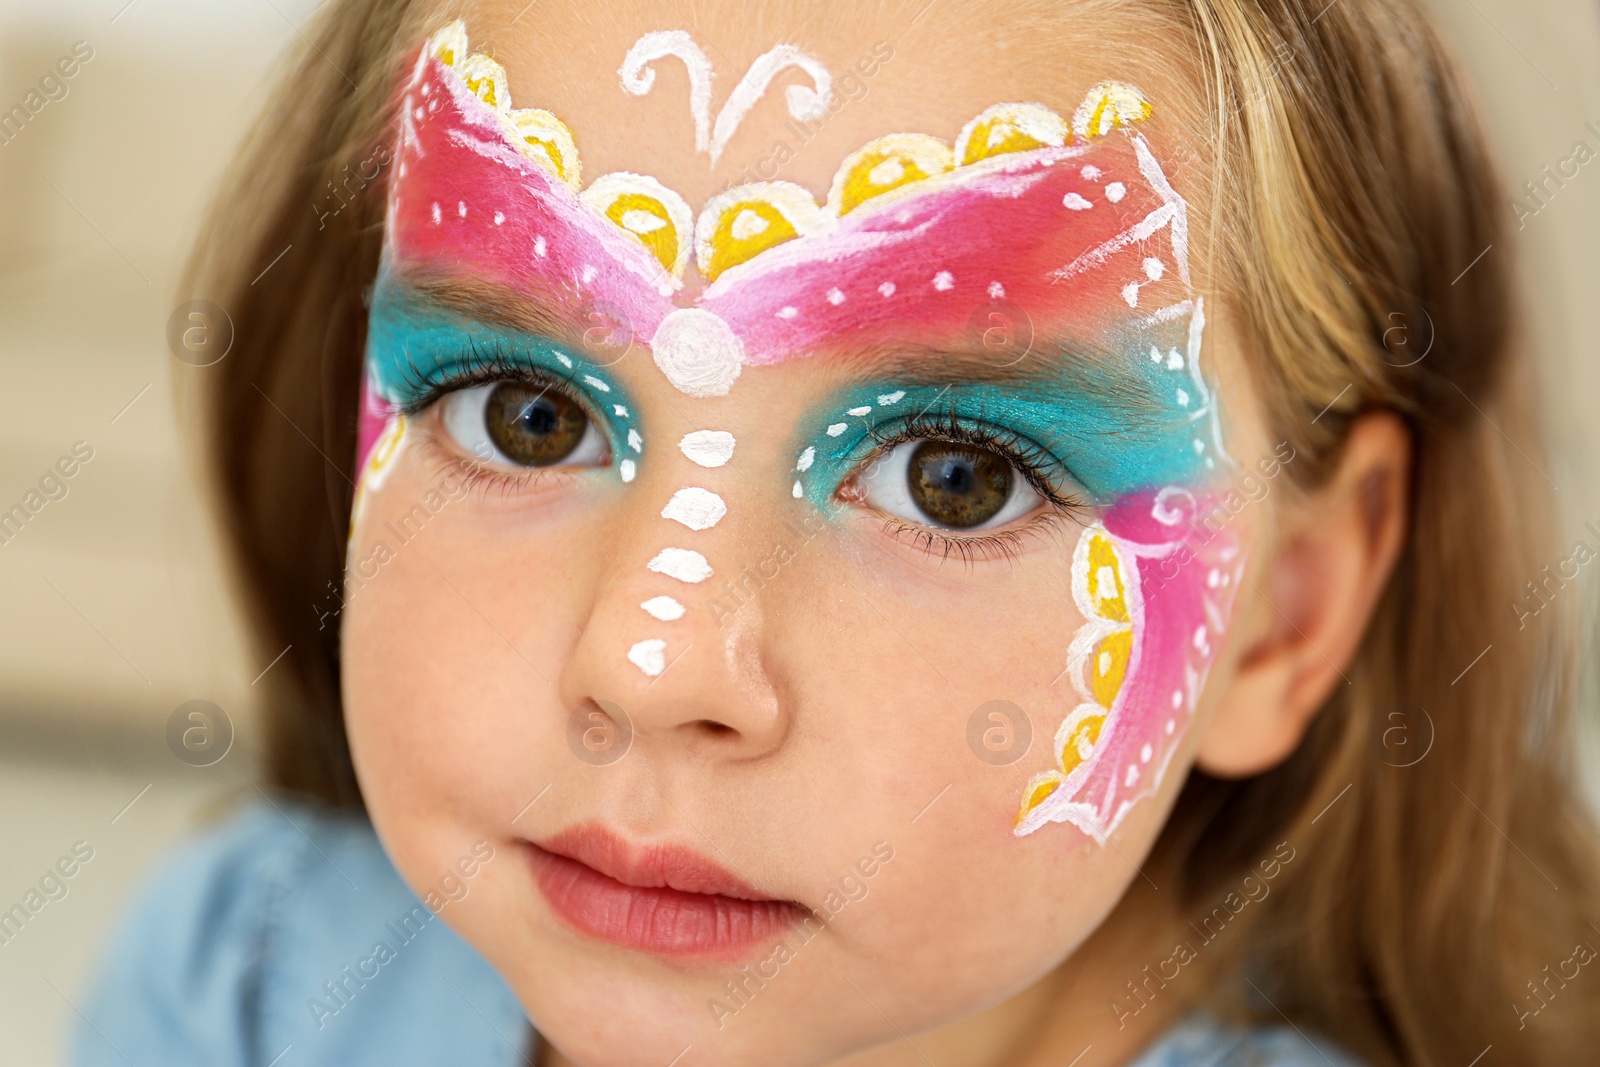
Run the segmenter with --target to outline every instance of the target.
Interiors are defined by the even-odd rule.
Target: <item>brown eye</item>
[[[929,440],[916,443],[907,462],[906,477],[910,500],[932,523],[957,530],[979,526],[997,516],[1012,497],[1017,476],[1010,462],[994,452],[954,442]]]
[[[511,461],[524,466],[549,466],[567,458],[582,440],[589,421],[583,409],[570,399],[555,390],[516,382],[503,382],[493,387],[485,407],[485,427],[494,446]]]
[[[524,382],[504,381],[452,391],[443,401],[443,421],[448,432],[460,446],[480,459],[522,467],[546,467],[556,465],[598,465],[605,459],[605,440],[581,405],[556,387]]]

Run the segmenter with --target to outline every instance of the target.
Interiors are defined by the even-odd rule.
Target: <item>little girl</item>
[[[290,650],[271,679],[269,791],[166,864],[140,898],[83,1009],[75,1063],[693,1065],[1581,1064],[1600,1040],[1595,844],[1570,769],[1567,597],[1528,619],[1524,583],[1565,551],[1546,526],[1497,185],[1453,67],[1405,0],[733,5],[332,0],[226,187],[194,265],[193,289],[232,318],[236,342],[204,375],[215,490],[263,648]]]

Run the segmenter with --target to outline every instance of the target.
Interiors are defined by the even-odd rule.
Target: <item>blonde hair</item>
[[[1466,1067],[1488,1047],[1519,1063],[1580,1064],[1600,1045],[1600,980],[1550,986],[1548,974],[1598,928],[1594,835],[1575,790],[1571,753],[1570,623],[1517,630],[1511,604],[1551,551],[1547,497],[1524,457],[1535,455],[1498,182],[1453,65],[1414,6],[1401,0],[1340,0],[1336,3],[1169,0],[1152,6],[1182,24],[1210,117],[1213,275],[1240,324],[1274,433],[1297,450],[1289,475],[1307,487],[1326,476],[1352,417],[1382,407],[1407,422],[1415,451],[1409,540],[1357,656],[1295,755],[1270,773],[1230,783],[1192,774],[1152,855],[1195,907],[1207,906],[1283,839],[1305,858],[1283,867],[1269,899],[1246,911],[1208,965],[1249,976],[1267,1004],[1218,995],[1216,1010],[1319,1029],[1374,1063]],[[382,234],[382,185],[351,184],[346,167],[371,158],[390,135],[392,71],[437,21],[441,5],[412,0],[336,0],[324,10],[224,190],[189,272],[190,293],[218,302],[235,322],[229,357],[203,372],[213,483],[249,610],[264,647],[294,649],[270,678],[269,775],[278,785],[342,805],[360,804],[340,715],[336,607],[354,474],[356,396],[365,329],[363,294],[375,274]],[[1432,746],[1416,762],[1383,758],[1396,713]],[[1549,991],[1550,1007],[1519,1033],[1516,1003],[1530,1004],[1531,983]],[[337,213],[319,212],[333,181],[344,188]]]

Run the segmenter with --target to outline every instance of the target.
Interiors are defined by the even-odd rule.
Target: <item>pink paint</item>
[[[1106,531],[1135,562],[1136,580],[1125,579],[1134,639],[1125,679],[1106,719],[1092,756],[1067,774],[1064,783],[1016,827],[1019,836],[1050,822],[1069,822],[1102,843],[1134,804],[1155,792],[1192,719],[1202,686],[1221,646],[1243,571],[1244,557],[1235,535],[1225,526],[1229,514],[1216,493],[1197,495],[1186,489],[1173,487],[1130,495],[1113,506],[1102,521]],[[1219,518],[1203,522],[1214,511]]]
[[[358,416],[356,466],[357,478],[365,470],[367,460],[385,428],[388,420],[394,413],[393,407],[389,404],[371,388],[366,374],[363,370],[360,387],[361,400]]]
[[[619,319],[645,340],[674,307],[700,306],[724,319],[743,343],[745,364],[768,364],[815,353],[843,341],[853,345],[888,339],[934,345],[964,336],[1001,297],[1012,310],[1025,307],[1037,332],[1053,325],[1052,316],[1078,322],[1135,324],[1189,296],[1187,262],[1180,240],[1184,205],[1166,182],[1140,136],[1122,131],[1090,144],[1005,155],[952,171],[916,194],[871,200],[820,232],[791,240],[729,270],[698,295],[676,285],[642,244],[592,209],[548,170],[516,151],[494,111],[467,90],[454,71],[429,56],[419,61],[405,92],[400,168],[391,190],[387,254],[402,264],[500,282],[583,324],[597,308]],[[1149,278],[1144,265],[1152,257],[1166,266],[1159,281]],[[1129,311],[1130,291],[1140,311]]]

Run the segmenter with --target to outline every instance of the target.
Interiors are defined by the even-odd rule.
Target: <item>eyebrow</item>
[[[555,310],[555,291],[529,282],[519,289],[479,279],[466,278],[432,269],[411,268],[396,272],[393,281],[411,295],[437,308],[459,314],[477,323],[553,340],[568,340],[581,334],[585,323],[574,316]]]

